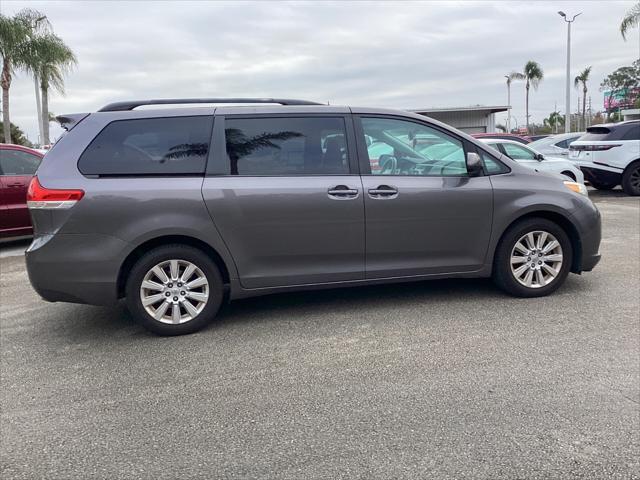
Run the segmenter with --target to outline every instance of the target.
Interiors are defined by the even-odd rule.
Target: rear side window
[[[349,174],[349,167],[344,118],[338,117],[287,117],[285,118],[265,118],[239,119],[227,118],[225,124],[226,149],[230,165],[231,175],[278,175],[282,176],[299,175],[312,175]]]
[[[640,140],[640,124],[636,125],[633,125],[626,131],[622,137],[622,140]]]
[[[0,149],[0,174],[8,176],[29,176],[35,173],[41,161],[41,158],[35,155],[23,151],[8,149]]]
[[[180,117],[121,120],[112,122],[103,129],[90,144],[79,159],[78,168],[84,175],[191,175],[204,173],[214,117],[204,116]]]

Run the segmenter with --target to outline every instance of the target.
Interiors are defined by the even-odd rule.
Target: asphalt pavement
[[[311,479],[316,478],[511,478],[640,478],[640,200],[615,192],[591,192],[604,216],[603,260],[593,272],[569,277],[564,287],[551,297],[521,300],[503,295],[489,280],[438,281],[269,296],[235,302],[223,308],[218,321],[198,334],[172,338],[155,337],[134,324],[124,305],[105,308],[41,301],[28,284],[22,252],[27,242],[0,245],[0,479],[245,478]]]

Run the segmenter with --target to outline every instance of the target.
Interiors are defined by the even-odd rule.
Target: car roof
[[[625,121],[608,123],[604,124],[598,124],[587,127],[587,129],[594,128],[600,128],[602,127],[611,129],[616,128],[617,128],[631,124],[636,124],[640,123],[640,119],[636,119],[632,120],[629,120]]]
[[[0,149],[9,150],[17,150],[22,151],[33,154],[40,157],[43,157],[43,154],[31,148],[20,145],[12,144],[0,143]]]
[[[499,143],[512,144],[526,147],[527,145],[524,144],[520,142],[514,140],[497,138],[480,138],[478,139],[480,142],[487,143]]]

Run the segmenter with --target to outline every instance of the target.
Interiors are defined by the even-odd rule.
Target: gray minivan
[[[429,118],[402,111],[320,105],[304,101],[272,99],[175,99],[112,103],[94,113],[57,117],[68,131],[47,154],[29,187],[28,202],[36,234],[25,255],[30,279],[37,292],[46,300],[105,305],[125,297],[132,315],[148,329],[159,334],[184,334],[200,329],[214,318],[222,301],[277,292],[453,277],[492,277],[501,288],[513,295],[527,297],[547,295],[557,289],[569,274],[592,270],[600,258],[601,219],[582,185],[524,167],[461,132]],[[159,110],[145,105],[168,105]]]

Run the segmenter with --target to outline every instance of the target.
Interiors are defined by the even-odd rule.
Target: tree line
[[[13,137],[10,120],[10,89],[15,71],[24,71],[34,78],[40,137],[41,143],[45,145],[50,143],[49,123],[50,115],[48,106],[50,92],[55,91],[64,94],[64,77],[69,70],[77,64],[76,56],[60,37],[53,33],[52,25],[46,16],[37,10],[27,8],[21,10],[13,16],[0,15],[0,56],[2,60],[0,83],[2,89],[3,135],[5,143],[12,143]]]

